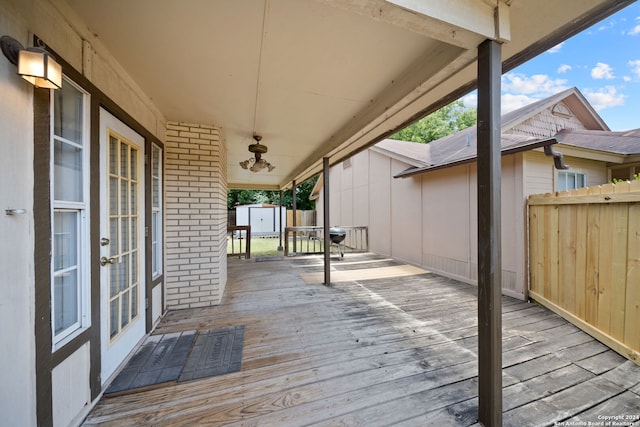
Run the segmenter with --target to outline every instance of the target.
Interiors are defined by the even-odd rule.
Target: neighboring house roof
[[[562,106],[558,104],[562,101],[571,111],[565,113],[573,113],[587,129],[594,130],[609,131],[610,129],[601,117],[576,87],[568,89],[505,114],[501,115],[502,127],[503,131],[508,128],[511,128],[547,109],[551,109],[559,115],[563,115]]]
[[[430,153],[431,148],[431,144],[425,144],[398,140],[386,139],[371,147],[372,150],[379,152],[395,158],[411,165],[418,167],[431,165],[432,161]]]
[[[577,88],[573,87],[544,99],[525,106],[501,116],[501,148],[503,153],[537,148],[550,145],[562,141],[554,135],[559,130],[560,124],[556,123],[547,123],[547,128],[537,129],[533,126],[529,126],[528,135],[523,129],[541,113],[547,110],[554,116],[561,118],[575,117],[587,130],[571,130],[571,132],[585,132],[590,135],[603,133],[614,134]],[[431,163],[423,166],[415,165],[395,177],[405,177],[432,170],[467,162],[475,159],[477,155],[477,126],[473,126],[456,133],[426,144],[415,144],[414,152],[421,149],[428,153],[428,157]],[[387,140],[377,145],[384,143],[385,150],[392,150],[398,145],[390,144]],[[410,152],[405,147],[403,153]],[[422,159],[427,158],[424,153]]]
[[[563,166],[562,156],[551,149],[552,144],[558,144],[584,149],[612,153],[625,156],[640,154],[640,129],[621,132],[613,132],[577,88],[573,87],[505,114],[501,118],[501,151],[503,155],[538,148],[545,148],[545,153],[553,156],[557,167]],[[473,126],[456,133],[439,139],[426,144],[388,139],[378,143],[369,149],[407,163],[412,167],[396,175],[395,178],[404,177],[475,161],[477,154],[477,127]],[[312,192],[311,199],[317,199],[322,185],[322,175]],[[582,126],[586,129],[570,129],[561,126]],[[545,124],[545,128],[535,127],[541,123]],[[541,120],[540,117],[546,113],[548,118]],[[550,121],[549,116],[557,121]]]
[[[557,141],[564,145],[625,155],[631,155],[640,154],[640,129],[619,132],[605,131],[577,130],[561,130],[556,136]]]

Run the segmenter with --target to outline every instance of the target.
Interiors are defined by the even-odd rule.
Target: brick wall
[[[208,125],[168,122],[165,150],[165,218],[166,222],[165,237],[165,271],[167,307],[171,309],[201,307],[219,304],[225,288],[227,277],[227,262],[226,258],[227,190],[226,150],[218,128]]]

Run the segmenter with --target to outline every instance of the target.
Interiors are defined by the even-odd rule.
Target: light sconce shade
[[[28,48],[30,49],[20,51],[18,62],[18,74],[35,86],[44,88],[57,89],[62,86],[62,72],[61,67],[46,51],[35,48]]]
[[[25,49],[19,42],[8,36],[3,36],[0,40],[2,51],[9,61],[18,67],[17,73],[36,87],[54,89],[59,89],[62,85],[62,71],[61,67],[49,53],[45,49],[34,47]]]

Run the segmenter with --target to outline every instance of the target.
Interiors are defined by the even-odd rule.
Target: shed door
[[[271,233],[275,231],[275,227],[274,208],[249,208],[250,213],[250,217],[251,233]]]

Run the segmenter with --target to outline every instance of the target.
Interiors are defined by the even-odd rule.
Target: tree
[[[457,100],[410,125],[390,137],[393,139],[423,143],[427,143],[441,138],[459,131],[476,124],[477,120],[477,110],[474,108],[466,108],[461,100]]]
[[[261,190],[232,190],[227,191],[228,207],[229,211],[239,205],[254,204],[272,204],[277,205],[279,202],[279,191]],[[311,210],[315,209],[315,202],[308,199],[314,186],[318,179],[319,175],[317,175],[296,186],[296,192],[297,196],[296,203],[296,208],[300,210]],[[283,192],[282,204],[288,209],[292,209],[293,203],[291,190]]]

